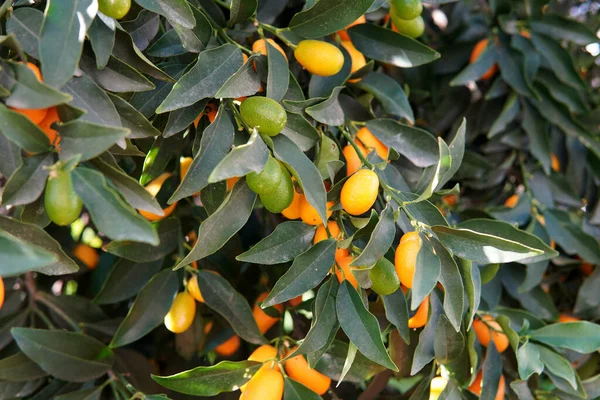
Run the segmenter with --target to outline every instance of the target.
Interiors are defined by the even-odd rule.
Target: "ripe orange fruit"
[[[340,195],[341,204],[345,211],[352,215],[360,215],[371,209],[377,198],[379,190],[379,179],[377,175],[374,171],[366,169],[361,169],[347,179],[342,188]]]
[[[478,42],[473,49],[470,58],[470,64],[472,64],[479,58],[486,48],[488,44],[489,40],[486,38]],[[496,64],[489,68],[487,72],[481,76],[480,80],[487,80],[491,78],[496,72],[498,68]]]
[[[221,356],[226,357],[233,355],[239,348],[241,342],[240,337],[234,334],[228,339],[219,345],[214,348],[215,352]]]
[[[240,400],[281,400],[283,395],[284,385],[284,380],[280,371],[275,369],[260,369],[250,380],[245,386],[245,389],[240,396]]]
[[[193,297],[187,292],[179,292],[175,298],[168,313],[164,318],[164,324],[168,330],[174,333],[181,333],[187,330],[193,322],[196,310],[196,303]]]
[[[477,395],[481,395],[482,385],[482,371],[480,370],[477,375],[473,383],[469,386],[468,390]],[[503,400],[505,396],[505,379],[503,375],[501,375],[498,385],[498,388],[495,400]]]
[[[267,56],[268,54],[265,40],[263,39],[257,39],[252,45],[252,51]],[[288,60],[284,50],[272,39],[268,38],[270,39],[266,39],[267,42],[276,49],[285,57],[286,61]]]
[[[408,288],[412,288],[417,256],[422,244],[421,239],[418,234],[419,233],[412,231],[414,232],[409,232],[403,235],[397,248],[395,254],[395,263],[396,271],[402,285]]]
[[[369,152],[374,149],[379,157],[385,160],[387,159],[389,150],[378,138],[373,135],[367,127],[362,127],[356,134],[356,136],[369,151]]]
[[[328,238],[326,230],[322,223],[317,229],[313,241],[313,245]],[[342,234],[340,229],[338,225],[335,221],[328,221],[328,228],[333,238],[340,239]]]
[[[287,301],[288,305],[292,307],[296,307],[303,302],[303,297],[304,296],[300,295],[296,297]]]
[[[13,110],[29,118],[33,123],[37,125],[45,118],[47,113],[47,109],[22,109],[10,107]],[[38,81],[42,82],[42,76],[40,71],[38,67],[33,63],[27,62],[26,64],[28,68],[32,70],[37,77]]]
[[[561,168],[560,162],[556,154],[552,153],[551,156],[551,169],[556,172],[560,172]]]
[[[313,74],[321,76],[331,76],[337,74],[342,68],[344,61],[343,53],[335,46],[327,42],[316,40],[301,40],[293,53],[296,59],[307,71]]]
[[[505,206],[509,208],[514,208],[517,204],[519,200],[519,196],[517,194],[514,194],[509,197],[509,199],[508,197],[504,203]]]
[[[304,196],[302,196],[300,206],[300,217],[304,223],[311,225],[321,225],[323,222],[316,209],[308,202]],[[331,216],[332,212],[330,209],[334,204],[334,202],[327,202],[326,206],[327,214],[326,214],[328,219]]]
[[[90,269],[94,269],[97,267],[99,260],[99,255],[96,249],[84,244],[78,244],[73,251],[74,256]]]
[[[156,178],[146,185],[146,191],[152,195],[152,196],[156,196],[159,192],[162,186],[167,179],[171,177],[172,174],[168,172],[164,172]],[[172,203],[165,208],[163,210],[164,215],[162,216],[143,210],[138,210],[140,214],[150,221],[155,221],[160,220],[169,216],[176,208],[177,202]]]
[[[280,213],[287,218],[292,220],[300,218],[301,214],[301,206],[304,196],[303,194],[297,192],[296,188],[294,188],[292,203],[285,209]]]
[[[482,346],[488,347],[491,340],[494,343],[499,353],[505,352],[509,345],[508,337],[503,332],[501,327],[494,319],[491,315],[485,315],[479,320],[475,320],[472,325],[478,339]]]
[[[366,65],[366,60],[363,54],[355,48],[351,41],[342,41],[341,44],[346,50],[349,54],[352,62],[351,67],[351,74],[357,71]],[[361,77],[356,79],[350,79],[349,82],[354,83],[360,81]]]
[[[274,324],[281,319],[272,317],[263,311],[260,307],[258,303],[262,302],[268,295],[270,293],[264,292],[258,296],[255,302],[253,309],[253,316],[261,333],[267,332]],[[278,304],[273,307],[277,309],[279,313],[283,312],[283,304]]]
[[[226,182],[227,191],[231,191],[236,182],[241,178],[239,177],[233,177],[227,179]]]
[[[187,289],[189,294],[196,300],[201,303],[204,303],[204,299],[200,290],[198,283],[198,277],[195,273],[192,278],[190,278],[187,282]]]
[[[335,273],[337,278],[340,283],[345,279],[356,289],[358,288],[358,283],[350,267],[353,260],[353,256],[347,255],[337,259],[336,260],[340,268],[334,267]]]
[[[455,206],[458,202],[458,196],[455,194],[449,194],[442,197],[442,202],[447,206],[451,207]]]
[[[4,302],[5,296],[5,286],[2,277],[0,277],[0,310],[2,307]]]
[[[360,169],[362,165],[362,162],[353,146],[351,145],[346,145],[342,151],[345,158],[346,159],[347,175],[348,176],[352,175]],[[356,144],[364,157],[368,154],[368,150],[359,142],[356,142]]]
[[[366,19],[364,15],[362,15],[356,20],[345,28],[346,29],[338,30],[337,33],[343,41],[347,41],[350,40],[349,34],[348,34],[346,30],[356,25],[366,23]]]
[[[248,358],[251,361],[262,362],[263,364],[260,368],[255,374],[255,376],[262,370],[269,369],[273,369],[279,372],[280,370],[278,363],[274,362],[277,356],[277,349],[270,345],[265,344],[261,346],[254,350]],[[240,387],[240,391],[244,392],[246,387],[248,386],[248,382]]]
[[[45,133],[49,140],[54,146],[58,146],[60,142],[60,137],[57,131],[50,127],[54,122],[60,122],[58,112],[56,107],[52,107],[48,109],[44,118],[38,125],[41,130]]]
[[[307,387],[317,394],[322,395],[329,389],[331,383],[331,379],[314,369],[310,368],[307,361],[303,355],[299,355],[286,360],[284,367],[288,376]],[[288,350],[288,354],[291,354],[297,347]]]
[[[420,328],[426,325],[428,317],[429,311],[429,296],[426,296],[419,306],[414,316],[409,319],[408,324],[408,328]]]
[[[558,322],[564,323],[569,322],[576,322],[580,321],[580,319],[576,317],[563,313],[562,313],[559,315]]]
[[[213,103],[208,103],[207,105],[194,121],[194,127],[197,128],[200,121],[205,114],[208,118],[210,123],[212,123],[216,118],[216,116],[218,109],[217,105]]]
[[[522,37],[524,37],[528,39],[531,39],[531,35],[529,31],[525,30],[520,30],[519,33]]]
[[[194,158],[190,157],[180,157],[180,181],[184,181],[183,180],[189,170],[191,164]]]

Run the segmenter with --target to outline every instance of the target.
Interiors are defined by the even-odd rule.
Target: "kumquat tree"
[[[63,400],[137,399],[348,400],[553,400],[600,399],[600,0],[47,0],[0,0],[0,399]]]

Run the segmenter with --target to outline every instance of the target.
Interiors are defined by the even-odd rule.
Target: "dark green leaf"
[[[102,392],[105,386],[100,386],[98,387],[94,387],[71,392],[60,395],[55,397],[54,400],[99,400]]]
[[[51,147],[48,137],[27,117],[0,104],[0,133],[6,137],[7,139],[26,151],[33,153],[39,153],[48,151]]]
[[[11,66],[15,71],[16,80],[14,86],[12,87],[10,96],[6,100],[6,105],[13,108],[30,109],[42,109],[47,108],[71,101],[71,96],[58,91],[52,87],[38,80],[36,75],[26,64],[15,63]]]
[[[459,269],[455,260],[445,247],[437,240],[432,240],[434,250],[440,261],[441,267],[439,276],[439,280],[444,289],[444,296],[443,305],[446,315],[456,331],[460,330],[464,307],[464,294],[465,290]]]
[[[529,25],[534,32],[547,35],[559,41],[567,40],[579,45],[584,46],[588,44],[596,42],[598,40],[595,34],[591,31],[582,23],[573,19],[566,18],[559,15],[551,14],[543,14],[542,18],[530,21]]]
[[[42,12],[32,7],[21,7],[13,10],[6,23],[6,30],[8,34],[12,34],[17,37],[24,51],[35,58],[39,60],[39,42],[40,36],[39,34],[43,19],[44,16]]]
[[[577,321],[579,322],[558,323],[545,326],[530,333],[530,339],[538,341],[553,346],[573,350],[582,353],[590,353],[600,349],[600,325],[585,321]]]
[[[25,158],[22,164],[7,181],[2,192],[2,203],[15,206],[34,202],[43,192],[49,172],[49,167],[53,164],[54,159],[52,154],[44,153],[46,154],[35,155]]]
[[[435,166],[431,166],[425,169],[417,185],[417,191],[422,193],[413,201],[418,203],[418,202],[429,199],[435,190],[440,188],[440,183],[451,167],[452,161],[449,148],[442,138],[438,138],[438,151],[439,153],[437,162]]]
[[[496,52],[493,46],[488,45],[485,49],[473,63],[471,63],[452,79],[449,86],[462,86],[472,82],[476,81],[490,70],[496,64]]]
[[[336,339],[315,367],[318,371],[325,374],[335,380],[338,379],[345,363],[346,358],[348,351],[348,344]],[[359,353],[357,353],[351,368],[345,378],[346,382],[363,382],[369,379],[377,373],[382,371],[383,367],[369,360]]]
[[[233,26],[238,23],[242,22],[248,19],[253,16],[256,11],[257,7],[257,0],[232,0],[230,8],[230,18],[228,22],[228,26]]]
[[[113,304],[130,298],[140,291],[144,286],[160,269],[163,263],[163,259],[147,263],[136,263],[125,259],[121,259],[113,266],[100,291],[95,297],[94,302],[98,304]]]
[[[487,138],[491,138],[502,132],[506,130],[511,123],[517,118],[520,113],[520,104],[517,97],[515,93],[508,97],[508,98],[500,114],[496,120],[495,120],[487,134]]]
[[[159,246],[153,246],[145,243],[141,243],[130,241],[112,241],[105,249],[105,251],[130,260],[138,262],[149,262],[162,259],[173,251],[177,247],[177,243],[181,229],[180,223],[178,218],[168,218],[159,222],[155,225],[159,239]]]
[[[339,86],[334,89],[330,96],[324,101],[306,108],[305,112],[319,122],[329,125],[342,125],[344,122],[344,113],[338,101],[339,94],[344,87],[343,86]]]
[[[20,351],[15,354],[0,360],[0,379],[4,381],[17,382],[22,382],[47,376],[47,373],[28,357]]]
[[[268,296],[264,301],[262,305],[263,308],[279,304],[298,296],[315,287],[325,278],[330,271],[335,261],[336,240],[332,239],[328,239],[317,243],[308,250],[295,258],[293,264],[288,270],[276,283]]]
[[[546,223],[546,228],[551,237],[561,246],[567,254],[579,254],[583,259],[594,264],[600,263],[600,246],[597,240],[587,234],[578,226],[570,222],[567,215],[562,211],[551,209],[547,209],[543,212]]]
[[[162,386],[174,391],[195,396],[214,396],[223,392],[228,392],[236,390],[250,379],[251,376],[258,371],[262,364],[254,361],[223,361],[215,365],[207,367],[203,366],[199,367],[170,376],[162,376],[152,375],[152,379]]]
[[[257,57],[252,55],[234,74],[229,77],[215,95],[216,98],[237,98],[245,96],[250,96],[256,94],[260,88],[261,84],[259,77],[253,68],[254,61]]]
[[[177,274],[169,269],[165,269],[153,277],[140,291],[123,322],[121,323],[110,344],[111,348],[120,347],[133,342],[143,337],[163,322],[164,316],[168,313],[179,286]]]
[[[250,137],[247,143],[236,147],[219,162],[210,174],[208,178],[209,183],[213,183],[233,177],[244,176],[251,172],[258,172],[262,171],[267,161],[270,154],[268,148],[260,136],[256,129]]]
[[[546,174],[549,175],[550,173],[551,162],[550,157],[550,139],[548,133],[548,128],[546,120],[541,114],[526,101],[525,102],[523,107],[522,126],[529,139],[531,153],[541,164]]]
[[[66,92],[72,95],[73,99],[70,105],[87,112],[81,116],[80,120],[72,122],[82,122],[82,120],[103,125],[121,127],[121,122],[117,110],[104,90],[101,89],[91,78],[84,74],[79,77],[71,79],[63,89]]]
[[[353,266],[370,266],[375,264],[379,259],[383,257],[390,247],[394,239],[396,230],[395,226],[394,215],[392,208],[389,203],[382,212],[379,220],[372,233],[368,243],[363,252],[350,264]]]
[[[520,94],[529,97],[535,97],[534,93],[530,87],[516,61],[518,53],[506,47],[497,45],[496,50],[497,54],[496,58],[503,80],[516,91]]]
[[[266,92],[267,97],[279,102],[282,100],[287,91],[289,83],[289,69],[287,59],[266,40],[266,48],[268,56],[268,71]]]
[[[566,84],[576,89],[583,89],[584,87],[582,81],[574,67],[569,53],[556,41],[541,35],[533,33],[531,36],[532,41],[535,47],[544,57],[550,65],[553,71],[560,80]]]
[[[430,307],[431,309],[429,319],[424,328],[419,335],[419,339],[414,353],[410,372],[412,376],[421,370],[435,358],[435,337],[437,329],[439,317],[442,315],[442,305],[438,297],[434,291],[430,297]]]
[[[45,371],[56,378],[72,382],[83,382],[103,376],[112,366],[114,356],[111,350],[98,340],[80,333],[62,331],[58,330],[47,330],[23,328],[12,328],[11,332],[21,350]]]
[[[404,293],[400,290],[396,290],[394,293],[382,297],[385,308],[386,319],[396,326],[400,335],[407,345],[410,343],[410,332],[408,326],[408,321],[409,317],[407,303]]]
[[[190,252],[176,267],[177,269],[189,264],[194,261],[204,258],[212,254],[218,250],[236,233],[243,227],[249,218],[253,208],[256,198],[256,194],[249,189],[245,183],[245,179],[241,179],[234,186],[231,192],[222,205],[200,225],[197,243]]]
[[[0,128],[0,154],[2,155],[0,158],[0,173],[6,177],[10,177],[22,164],[22,160],[20,148],[10,141],[2,134]]]
[[[300,114],[289,112],[287,112],[287,123],[281,133],[286,136],[291,140],[303,151],[307,151],[313,147],[318,139],[318,133],[315,127]]]
[[[196,21],[187,0],[135,0],[139,5],[148,10],[165,17],[172,23],[180,25],[186,28],[191,29],[195,27]]]
[[[394,79],[387,75],[376,72],[371,72],[364,77],[355,85],[364,90],[372,94],[381,104],[385,112],[400,118],[404,118],[414,125],[414,115],[406,94],[401,86]]]
[[[348,281],[344,280],[340,285],[337,296],[336,307],[338,317],[341,326],[345,333],[356,346],[361,353],[371,360],[387,368],[398,371],[398,369],[391,360],[382,341],[380,329],[376,317],[365,308],[360,296]]]
[[[115,31],[108,26],[101,18],[95,18],[88,30],[88,37],[89,39],[96,58],[96,64],[97,68],[101,69],[107,64],[114,47],[115,41]]]
[[[140,92],[152,90],[155,88],[154,84],[135,69],[114,56],[109,58],[109,60],[103,69],[98,70],[94,59],[84,53],[80,63],[80,68],[100,86],[106,90],[118,93],[131,92]]]
[[[434,343],[435,359],[442,364],[447,364],[457,358],[462,351],[465,344],[465,340],[462,333],[460,331],[456,331],[446,316],[442,314],[438,319],[437,328],[435,335]]]
[[[290,378],[285,378],[284,385],[284,395],[286,400],[317,400],[322,398],[316,393],[302,384]]]
[[[115,31],[115,42],[113,50],[113,55],[117,57],[122,61],[136,69],[161,81],[173,82],[173,80],[168,74],[157,67],[143,55],[133,42],[131,35],[117,27]],[[153,81],[154,84],[158,87],[157,83]]]
[[[498,391],[499,381],[502,374],[502,360],[495,346],[496,345],[490,345],[487,350],[485,360],[482,369],[482,389],[480,398],[485,400],[490,399],[495,399]]]
[[[374,0],[321,0],[310,8],[294,15],[289,25],[293,33],[306,38],[317,38],[331,34],[349,25],[365,13],[369,8]]]
[[[572,388],[576,390],[578,386],[578,381],[576,377],[576,372],[571,365],[571,363],[565,357],[550,349],[544,346],[538,346],[537,347],[541,361],[545,366],[549,372],[565,380],[570,384]]]
[[[148,48],[146,52],[149,55],[153,57],[171,57],[181,55],[186,53],[187,51],[183,46],[179,37],[176,31],[173,29],[168,31],[163,35]]]
[[[290,261],[308,249],[311,245],[315,231],[315,227],[296,221],[289,221],[279,224],[271,234],[262,240],[247,251],[237,256],[236,260],[250,263],[271,265]]]
[[[0,260],[3,266],[2,275],[17,275],[35,269],[39,269],[52,263],[56,262],[57,258],[55,255],[37,246],[22,241],[3,231],[0,231]]]
[[[589,309],[597,308],[600,304],[600,297],[597,293],[597,288],[600,287],[600,268],[595,268],[593,274],[586,278],[579,289],[574,309],[574,313],[578,314]]]
[[[528,342],[518,348],[517,354],[518,368],[521,379],[527,380],[534,374],[541,374],[544,368],[544,366],[540,358],[539,348],[540,347],[530,342]]]
[[[137,110],[129,103],[120,97],[112,94],[108,94],[115,107],[120,117],[121,123],[123,127],[129,129],[131,133],[128,136],[129,139],[136,139],[156,136],[160,135],[160,131],[156,129],[148,119],[141,113]]]
[[[190,106],[178,109],[169,113],[167,124],[163,132],[163,137],[167,138],[183,131],[189,127],[201,114],[204,110],[207,104],[207,99],[205,99],[197,102]]]
[[[112,126],[108,126],[98,123],[89,122],[79,119],[58,125],[56,128],[61,138],[60,147],[60,159],[66,160],[79,155],[81,161],[86,161],[99,155],[124,138],[129,134],[129,130]]]

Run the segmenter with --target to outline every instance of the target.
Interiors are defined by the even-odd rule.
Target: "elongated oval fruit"
[[[509,346],[509,341],[500,324],[490,315],[485,315],[480,319],[473,320],[473,328],[480,343],[483,347],[488,347],[490,342],[493,342],[497,349],[500,353],[504,352]]]
[[[402,285],[408,288],[412,288],[417,256],[422,244],[418,233],[413,231],[414,232],[409,232],[403,235],[397,248],[395,254],[395,265],[396,271]]]
[[[288,359],[285,363],[284,367],[287,374],[290,378],[296,380],[316,393],[322,396],[329,388],[331,383],[331,379],[314,369],[311,369],[307,361],[303,355],[299,355]],[[291,354],[297,348],[293,348],[287,353]]]
[[[473,64],[482,54],[488,45],[489,41],[487,38],[479,41],[474,47],[470,56],[470,64]],[[482,80],[487,80],[494,76],[494,75],[498,69],[497,64],[493,64],[480,78]]]
[[[193,322],[196,310],[196,303],[193,297],[187,292],[179,292],[175,298],[168,313],[164,318],[164,324],[168,330],[174,333],[181,333],[187,330]]]
[[[324,76],[331,76],[337,74],[341,69],[344,63],[344,57],[341,51],[335,46],[326,42],[315,40],[303,40],[298,45],[294,52],[295,59],[307,70],[315,75]]]
[[[274,136],[280,133],[287,122],[287,115],[284,109],[279,103],[272,99],[265,97],[255,96],[245,99],[241,104],[240,109],[240,113],[245,122],[252,128],[256,127],[259,133],[269,136]]]
[[[239,399],[242,400],[281,400],[283,395],[284,385],[284,380],[280,371],[275,369],[260,369],[250,380],[246,385],[245,389]]]
[[[340,201],[345,211],[352,215],[360,215],[371,209],[377,198],[379,187],[379,180],[377,175],[374,171],[366,169],[362,169],[353,174],[343,185],[340,195]]]
[[[83,204],[81,199],[78,194],[74,190],[70,171],[56,170],[51,172],[46,185],[44,202],[46,212],[51,221],[58,225],[63,226],[69,225],[77,219],[81,212]]]

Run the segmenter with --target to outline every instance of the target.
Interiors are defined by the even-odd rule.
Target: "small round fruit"
[[[294,186],[292,182],[291,177],[285,168],[278,163],[277,163],[280,170],[280,179],[279,183],[275,189],[265,194],[260,194],[260,198],[263,205],[267,210],[273,213],[281,213],[291,205],[294,197]]]
[[[170,178],[172,174],[168,172],[164,172],[156,178],[146,185],[146,191],[155,197],[160,191],[165,181]],[[176,208],[177,202],[172,203],[165,208],[163,210],[164,215],[161,216],[148,211],[142,210],[138,210],[140,214],[150,221],[155,221],[163,219],[169,216]]]
[[[341,204],[345,211],[352,215],[360,215],[371,209],[377,198],[379,190],[379,179],[377,175],[374,171],[366,169],[362,169],[353,174],[343,185],[340,195]]]
[[[355,289],[358,288],[358,283],[351,269],[350,265],[353,261],[353,257],[349,255],[344,256],[339,258],[339,260],[336,256],[336,261],[340,268],[334,267],[335,272],[337,279],[338,277],[338,282],[342,283],[344,279],[348,281]]]
[[[129,11],[131,7],[131,0],[99,0],[99,11],[108,16],[117,19],[123,18]]]
[[[83,244],[78,244],[73,251],[73,255],[78,259],[89,269],[95,269],[98,264],[99,260],[99,255],[97,250],[87,245]]]
[[[412,288],[417,256],[422,243],[418,233],[413,231],[414,232],[409,232],[403,235],[397,248],[395,254],[395,263],[396,271],[402,285],[408,288]]]
[[[311,225],[320,225],[323,223],[321,218],[316,209],[308,202],[303,195],[301,202],[300,209],[300,217],[304,223]],[[331,216],[332,212],[330,209],[334,204],[333,202],[326,202],[326,215],[328,219]]]
[[[413,19],[421,15],[423,8],[421,0],[392,0],[393,10],[396,16],[402,19],[407,20]]]
[[[239,349],[241,341],[239,336],[233,334],[231,337],[222,343],[215,347],[214,351],[219,355],[223,357],[227,357],[232,355]]]
[[[425,326],[428,318],[429,310],[429,296],[426,296],[424,300],[422,301],[413,317],[408,320],[408,327],[412,329],[416,329]]]
[[[317,229],[314,236],[313,241],[313,245],[328,238],[326,229],[322,223]],[[340,240],[341,235],[341,231],[338,225],[335,221],[328,221],[328,228],[333,238]]]
[[[274,40],[269,38],[270,39],[263,40],[265,39],[259,39],[255,41],[252,45],[252,51],[267,56],[268,54],[266,43],[267,42],[281,53],[285,58],[287,61],[287,56],[284,51]]]
[[[44,202],[46,212],[51,221],[58,225],[63,226],[69,225],[77,219],[81,212],[83,204],[81,199],[74,189],[70,171],[57,170],[51,172],[46,185]]]
[[[283,176],[280,164],[279,164],[275,158],[269,156],[268,160],[263,169],[259,173],[251,172],[246,175],[246,182],[251,190],[258,194],[265,194],[273,192],[278,188]]]
[[[310,368],[307,361],[303,355],[300,355],[290,358],[285,361],[284,369],[289,377],[302,384],[317,394],[322,395],[327,392],[331,383],[331,379],[314,369]],[[297,347],[296,347],[289,350],[288,354],[293,353]]]
[[[494,343],[498,352],[502,353],[509,347],[509,341],[505,333],[503,333],[502,327],[494,319],[491,315],[485,315],[479,320],[473,321],[473,328],[479,341],[482,346],[487,347],[489,346],[490,341]]]
[[[188,280],[187,285],[187,289],[189,294],[196,300],[201,303],[204,303],[204,299],[199,287],[198,281],[198,277],[195,273],[192,278]]]
[[[486,48],[488,44],[488,39],[483,39],[477,43],[473,49],[470,58],[470,64],[472,64],[479,58]],[[482,80],[487,80],[491,78],[496,72],[498,68],[496,64],[494,64],[480,78]]]
[[[400,287],[400,282],[395,270],[394,264],[385,258],[381,258],[369,272],[369,277],[372,283],[371,289],[380,295],[388,295],[396,291]]]
[[[256,96],[245,99],[241,104],[240,109],[240,113],[245,122],[251,127],[256,127],[259,133],[269,136],[274,136],[280,133],[285,126],[287,121],[287,115],[284,109],[279,103],[272,99],[265,97]]]
[[[194,319],[196,310],[196,303],[193,297],[187,292],[179,292],[175,298],[168,313],[164,318],[164,324],[168,330],[174,333],[181,333],[187,330],[191,325]]]
[[[350,176],[360,169],[362,166],[362,162],[353,146],[349,144],[344,147],[343,151],[342,151],[346,160],[347,176]],[[356,144],[363,156],[367,155],[368,151],[361,143],[357,142]]]
[[[284,380],[280,371],[275,369],[260,369],[250,380],[246,385],[245,389],[239,399],[242,400],[281,400],[283,396],[284,384]]]
[[[403,19],[398,17],[391,13],[391,17],[395,28],[397,32],[401,34],[409,37],[415,39],[419,37],[423,34],[425,30],[425,26],[423,18],[419,16],[413,19]]]
[[[303,194],[299,193],[294,189],[293,198],[292,202],[286,209],[282,211],[282,215],[288,219],[293,220],[300,218],[301,214],[301,208],[302,200],[305,196]]]
[[[481,394],[482,386],[482,381],[483,377],[482,375],[482,371],[480,370],[477,375],[475,380],[473,382],[469,387],[468,390],[475,394],[479,396]],[[494,400],[504,400],[505,396],[505,376],[501,375],[498,383],[498,387],[496,395]]]
[[[388,156],[389,149],[376,137],[375,137],[367,127],[363,127],[357,132],[356,136],[368,150],[369,153],[373,148],[381,159],[386,160]]]
[[[342,68],[344,61],[343,53],[335,46],[329,43],[317,40],[302,40],[294,51],[294,55],[298,62],[307,70],[315,75],[324,76],[331,76],[337,74]]]
[[[268,295],[268,292],[264,292],[259,295],[254,304],[252,313],[254,318],[261,333],[267,332],[280,318],[276,318],[272,317],[266,313],[260,308],[259,303],[263,301]],[[283,312],[283,304],[278,304],[273,307],[278,310],[280,313]]]

